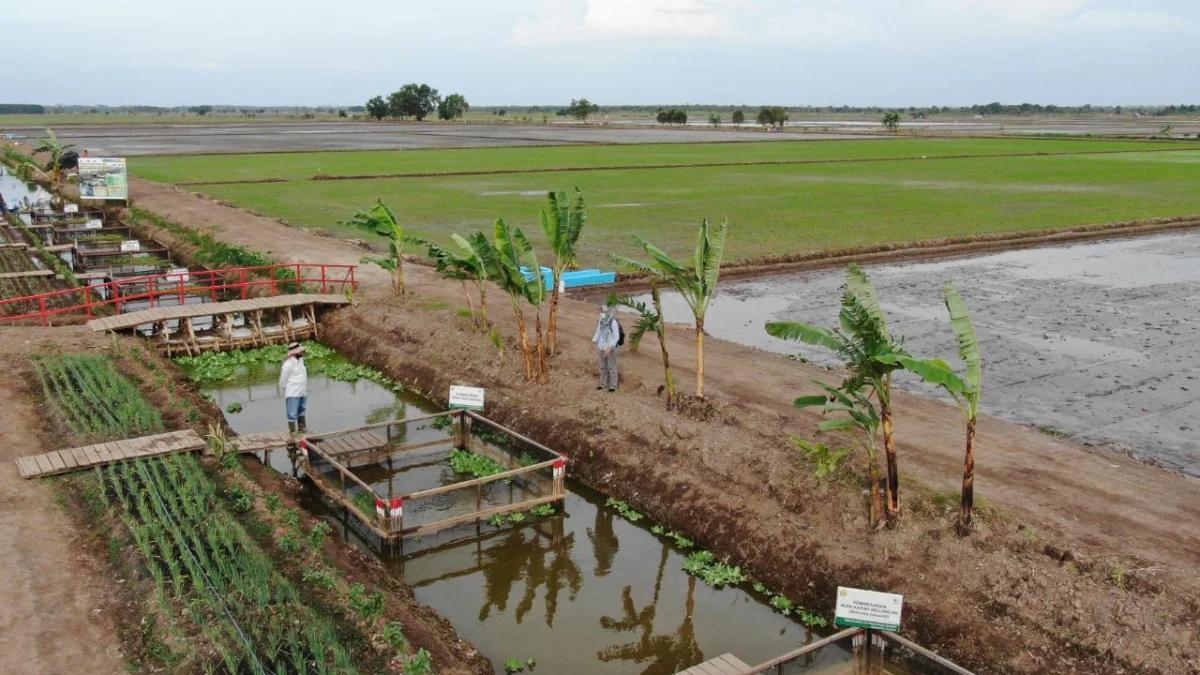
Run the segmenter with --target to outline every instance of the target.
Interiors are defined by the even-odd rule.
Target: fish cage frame
[[[568,495],[565,485],[566,456],[471,410],[450,410],[368,425],[328,433],[308,434],[297,443],[302,452],[300,463],[306,474],[322,493],[354,515],[370,532],[389,544],[400,541],[406,536],[423,536],[468,523],[485,521],[495,516],[524,511],[541,505],[562,502]],[[480,442],[472,439],[468,421],[481,423],[506,436],[517,440],[550,455],[552,459],[486,476],[419,490],[400,495],[382,495],[338,460],[354,453],[343,453],[335,457],[319,447],[320,442],[349,434],[383,428],[390,432],[391,427],[444,416],[454,417],[456,430],[451,437],[396,446],[389,445],[357,451],[354,458],[381,459],[401,453],[452,442],[457,449],[475,451],[482,448]],[[404,502],[443,494],[475,486],[477,494],[475,511],[405,528],[403,513]],[[485,485],[545,470],[552,469],[551,494],[522,500],[505,505],[482,508],[482,492]],[[365,513],[350,499],[345,496],[347,482],[355,484],[375,497],[376,517]],[[334,468],[341,478],[341,492],[312,467],[311,458],[313,454]]]

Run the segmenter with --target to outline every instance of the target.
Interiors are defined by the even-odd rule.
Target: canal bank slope
[[[406,274],[413,297],[405,303],[387,299],[387,276],[364,266],[364,307],[343,312],[330,323],[325,336],[350,354],[440,397],[455,380],[489,387],[489,415],[573,454],[575,475],[650,512],[657,519],[694,533],[706,546],[753,566],[756,574],[822,612],[832,606],[832,586],[839,583],[875,586],[907,594],[906,633],[984,673],[1196,672],[1200,665],[1195,623],[1200,614],[1200,485],[1173,474],[990,418],[981,423],[977,490],[990,505],[981,534],[963,542],[948,534],[953,511],[938,505],[952,499],[961,473],[962,424],[957,409],[913,395],[897,396],[900,467],[910,480],[905,522],[895,530],[868,534],[863,524],[861,497],[851,483],[817,484],[790,444],[792,432],[811,438],[819,417],[789,407],[794,396],[814,392],[809,378],[832,376],[823,369],[717,340],[706,344],[706,389],[714,405],[687,415],[668,413],[655,395],[662,369],[653,351],[623,359],[624,391],[614,396],[593,391],[591,358],[585,353],[597,313],[594,304],[566,301],[560,323],[561,354],[549,386],[521,383],[519,355],[510,348],[503,357],[449,307],[462,304],[460,289],[411,264]],[[133,180],[134,203],[171,219],[282,259],[357,263],[361,250],[162,185]],[[694,380],[694,356],[689,333],[675,327],[671,342],[673,361],[684,391]],[[493,316],[510,342],[515,335],[510,314],[494,302]]]

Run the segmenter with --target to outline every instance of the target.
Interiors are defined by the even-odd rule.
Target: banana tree
[[[476,317],[471,297],[466,285],[469,281],[476,289],[480,298],[480,313],[485,329],[489,324],[487,309],[486,286],[486,275],[482,261],[466,239],[457,234],[451,235],[462,254],[458,253],[422,239],[414,237],[406,237],[406,242],[425,247],[428,255],[435,263],[435,268],[444,278],[460,280],[471,316],[473,325],[477,325]]]
[[[961,377],[942,359],[924,360],[901,356],[897,360],[901,365],[926,381],[940,387],[950,395],[958,406],[966,422],[966,444],[960,513],[957,528],[961,536],[970,532],[973,510],[974,451],[982,385],[982,362],[977,334],[965,304],[951,282],[947,282],[944,291],[945,303],[950,315],[951,325],[957,339],[959,355],[966,365],[965,378]]]
[[[52,172],[53,181],[58,182],[61,180],[61,170],[60,163],[64,153],[69,149],[75,146],[72,144],[62,144],[55,133],[52,129],[46,128],[47,137],[38,139],[39,145],[33,149],[34,154],[40,154],[44,153],[50,155],[50,161],[48,169]]]
[[[469,245],[477,255],[487,278],[498,285],[509,296],[517,322],[525,365],[526,378],[531,381],[540,374],[544,378],[546,373],[544,343],[542,339],[540,307],[545,296],[544,283],[539,274],[536,255],[532,246],[520,229],[512,230],[499,218],[494,224],[495,244],[482,233],[474,233],[469,240]],[[524,304],[527,300],[538,308],[537,325],[539,368],[535,374],[533,359],[533,348],[530,344],[524,310]],[[524,265],[536,271],[533,280],[528,279],[520,268]]]
[[[359,262],[374,264],[389,272],[392,279],[393,293],[397,295],[404,295],[403,254],[403,245],[405,241],[403,230],[394,213],[380,198],[370,210],[355,212],[349,220],[339,224],[354,227],[388,238],[389,252],[388,257],[372,256],[363,256]]]
[[[558,312],[562,274],[577,266],[577,245],[588,216],[582,193],[576,186],[573,201],[569,199],[566,192],[548,192],[548,208],[540,211],[540,225],[556,258],[553,268],[553,286],[550,304],[548,334],[548,349],[551,354],[556,353],[556,339]]]
[[[660,292],[657,284],[652,284],[651,291],[652,307],[648,307],[645,303],[626,296],[615,298],[617,305],[633,310],[638,317],[628,337],[632,352],[637,352],[643,339],[647,333],[654,333],[659,342],[663,364],[668,407],[672,406],[675,400],[675,383],[671,369],[666,339],[666,326],[662,313]]]
[[[893,516],[899,513],[899,478],[894,436],[891,399],[891,375],[902,367],[897,358],[909,356],[888,331],[876,291],[865,272],[854,263],[847,270],[838,328],[832,330],[797,322],[776,322],[765,325],[767,333],[778,338],[792,340],[828,349],[840,357],[849,373],[842,389],[855,390],[866,384],[877,400],[887,464],[888,513]]]
[[[13,166],[13,175],[23,182],[30,183],[34,182],[39,179],[46,176],[34,158],[9,148],[4,148],[3,152],[5,160]]]
[[[801,408],[822,405],[824,415],[839,412],[840,416],[824,420],[818,424],[818,432],[842,431],[850,434],[867,455],[870,496],[870,527],[876,527],[884,515],[883,494],[886,488],[879,468],[877,439],[881,423],[881,418],[871,400],[871,390],[864,391],[864,382],[851,379],[843,383],[840,389],[816,380],[812,381],[824,390],[825,394],[800,397],[794,401],[794,407]]]
[[[634,234],[633,239],[653,260],[648,264],[620,256],[612,257],[616,263],[629,269],[647,274],[672,286],[687,303],[694,316],[697,348],[697,378],[696,397],[703,398],[704,373],[703,344],[705,315],[715,293],[727,232],[727,220],[711,229],[708,220],[704,219],[698,232],[697,241],[692,259],[687,261],[677,261],[639,235]]]

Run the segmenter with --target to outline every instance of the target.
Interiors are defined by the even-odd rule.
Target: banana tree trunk
[[[530,380],[534,379],[532,357],[524,315],[522,309],[518,304],[514,304],[514,311],[516,316],[521,343],[523,356],[525,364],[526,379]]]
[[[490,322],[488,318],[486,287],[486,282],[478,282],[477,285],[480,297],[480,311],[482,324],[485,329],[490,326]]]
[[[401,253],[396,255],[396,273],[395,277],[396,285],[395,291],[397,295],[405,295],[404,282],[403,262]]]
[[[536,328],[537,351],[538,361],[538,379],[542,382],[546,382],[548,375],[548,371],[546,359],[547,353],[546,344],[543,335],[540,307],[537,310],[535,324]]]
[[[975,443],[977,419],[973,418],[967,422],[967,430],[965,460],[962,488],[961,507],[958,528],[959,534],[964,536],[970,532],[973,509],[974,448]]]
[[[556,354],[556,343],[557,325],[560,295],[558,286],[559,282],[559,276],[556,272],[554,276],[554,286],[551,296],[548,324],[547,348],[550,355]]]
[[[701,317],[697,317],[696,322],[697,358],[697,380],[696,397],[702,399],[704,396],[704,367],[703,352],[704,330],[704,319]]]
[[[897,516],[900,510],[899,493],[899,480],[893,426],[892,412],[890,406],[890,399],[880,399],[880,414],[887,467],[887,489],[888,499],[887,510],[889,518]]]
[[[875,528],[885,516],[885,509],[883,496],[886,491],[886,484],[885,477],[881,475],[878,453],[876,452],[870,457],[869,474],[870,496],[869,519],[871,529]]]
[[[473,327],[477,326],[477,322],[471,296],[465,283],[465,279],[459,282],[461,286],[468,305],[468,308]]]
[[[665,377],[668,407],[674,404],[675,397],[675,384],[669,361],[666,333],[666,325],[663,317],[660,292],[656,286],[652,286],[651,290],[652,302],[658,317],[659,330],[658,335],[662,355]]]

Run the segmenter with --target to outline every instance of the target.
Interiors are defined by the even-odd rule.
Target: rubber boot
[[[288,424],[289,433],[292,435],[295,435],[297,431],[297,423],[289,420],[287,424]]]
[[[298,417],[298,429],[299,433],[303,434],[308,432],[306,424],[306,416],[302,415]]]

